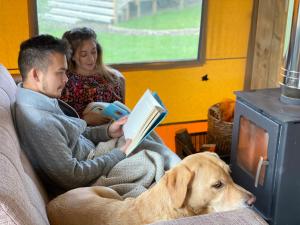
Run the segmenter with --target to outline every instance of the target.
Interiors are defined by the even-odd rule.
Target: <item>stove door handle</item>
[[[261,155],[258,163],[258,164],[256,173],[254,186],[257,187],[258,185],[260,175],[262,167],[265,166],[266,166],[270,163],[266,160],[265,161]]]

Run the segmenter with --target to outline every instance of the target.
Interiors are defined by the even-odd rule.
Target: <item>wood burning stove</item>
[[[231,152],[231,166],[233,179],[237,183],[254,194],[257,198],[254,208],[272,225],[300,225],[300,105],[286,104],[280,100],[281,92],[279,88],[274,89],[267,89],[250,91],[236,92],[237,99],[235,111]]]

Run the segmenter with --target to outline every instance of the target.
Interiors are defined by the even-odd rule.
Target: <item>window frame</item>
[[[155,70],[176,68],[193,67],[199,67],[205,63],[206,49],[206,32],[207,18],[208,0],[202,0],[202,9],[200,26],[199,35],[198,50],[198,54],[196,59],[171,60],[165,61],[149,62],[129,63],[111,64],[107,64],[110,66],[121,71],[130,71],[151,70]],[[37,0],[28,0],[28,6],[29,28],[29,33],[31,37],[39,34],[38,24],[37,7]]]

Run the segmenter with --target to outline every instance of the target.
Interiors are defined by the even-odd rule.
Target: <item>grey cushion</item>
[[[267,225],[266,221],[265,221],[256,213],[253,210],[246,208],[238,210],[224,212],[220,213],[215,213],[198,216],[197,216],[182,218],[174,220],[167,221],[163,221],[156,223],[152,224],[159,225]]]
[[[20,147],[14,126],[12,117],[11,106],[15,101],[16,85],[14,81],[6,69],[0,65],[0,141],[1,139],[0,149],[0,224],[29,225],[49,225],[45,207],[48,200],[44,190],[26,157]]]

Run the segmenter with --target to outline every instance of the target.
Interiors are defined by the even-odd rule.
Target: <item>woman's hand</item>
[[[92,111],[90,111],[87,113],[83,112],[83,118],[87,123],[90,126],[95,126],[104,124],[110,122],[111,119],[108,117],[103,116],[101,113]]]
[[[111,138],[117,138],[123,135],[123,132],[122,127],[127,121],[128,117],[126,116],[123,117],[118,120],[111,123],[108,129],[108,133]]]

